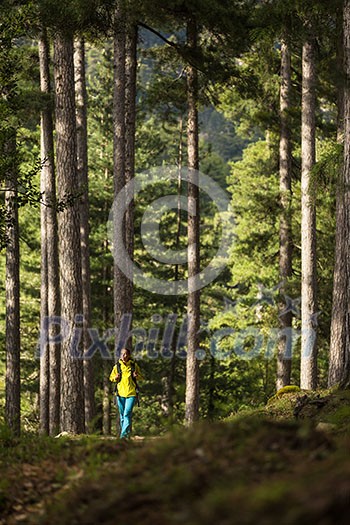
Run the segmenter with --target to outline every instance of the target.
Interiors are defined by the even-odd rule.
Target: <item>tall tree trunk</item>
[[[281,46],[281,75],[280,98],[280,133],[279,156],[280,194],[280,205],[281,209],[280,214],[279,239],[280,244],[279,253],[279,269],[281,285],[280,294],[282,294],[286,291],[285,287],[288,279],[292,274],[292,242],[291,219],[291,158],[290,119],[289,115],[290,107],[291,85],[291,57],[288,44],[284,39]],[[291,368],[291,356],[289,356],[287,347],[288,341],[286,335],[282,335],[278,342],[277,361],[277,377],[276,386],[277,390],[289,384],[290,384]],[[292,312],[283,313],[286,305],[282,303],[279,305],[281,329],[284,332],[292,327]]]
[[[103,380],[102,419],[102,430],[104,435],[111,435],[111,398],[110,391],[111,387],[109,379],[111,368],[109,360],[103,360]],[[110,302],[106,299],[109,297],[109,285],[111,278],[111,269],[104,258],[102,282],[104,283],[104,293],[105,299],[103,303],[103,326],[107,328],[110,318],[108,306]],[[109,253],[108,241],[105,239],[103,248],[106,255]],[[106,204],[105,212],[105,216],[108,216],[108,208]],[[108,171],[106,168],[106,179],[108,176]]]
[[[5,403],[5,415],[6,423],[16,436],[20,434],[20,286],[19,265],[20,261],[17,193],[16,141],[16,135],[15,130],[10,130],[5,147],[5,154],[11,159],[12,166],[11,171],[7,174],[5,198],[5,205],[9,220],[7,230],[8,243],[6,249],[6,278],[5,282],[6,298],[6,334],[5,338],[6,352],[6,375],[5,384],[6,388]]]
[[[82,264],[82,279],[83,311],[84,320],[83,333],[83,351],[85,352],[89,349],[90,343],[88,328],[91,328],[91,296],[90,273],[89,225],[89,205],[88,180],[87,107],[87,97],[85,71],[85,46],[83,38],[75,40],[74,62],[75,80],[76,108],[77,142],[77,159],[78,181],[83,192],[80,203],[80,232]],[[90,358],[83,360],[84,384],[85,423],[87,432],[91,428],[95,414],[94,383],[94,377],[93,360]]]
[[[339,172],[337,184],[335,258],[333,284],[333,295],[331,328],[330,351],[328,382],[329,387],[339,384],[343,386],[350,386],[350,327],[349,304],[350,297],[349,288],[350,281],[349,250],[350,226],[350,127],[350,86],[349,82],[350,74],[350,0],[345,0],[343,10],[343,49],[344,53],[343,60],[343,74],[344,84],[339,89],[343,92],[338,95],[338,110],[339,114],[338,121],[338,139],[344,134],[344,148],[343,165]]]
[[[44,204],[41,208],[42,248],[42,269],[41,320],[46,315],[51,319],[60,315],[59,281],[58,246],[56,204],[56,189],[54,165],[54,154],[52,104],[49,98],[52,94],[51,89],[49,66],[49,45],[46,32],[44,29],[39,42],[39,54],[41,91],[48,99],[41,112],[41,190],[43,194]],[[57,433],[59,426],[60,396],[60,343],[49,342],[46,347],[45,354],[41,359],[42,366],[40,379],[43,390],[40,394],[41,403],[48,404],[48,408],[40,405],[41,430],[52,435]],[[53,341],[59,327],[50,323],[49,332],[49,340]],[[48,423],[46,419],[46,413],[48,409]]]
[[[124,0],[119,0],[116,7],[115,14],[114,51],[114,86],[113,109],[114,156],[114,165],[113,169],[114,187],[114,197],[115,199],[126,183],[125,174],[125,94],[125,45],[126,41],[124,11]],[[121,321],[123,314],[127,313],[128,306],[127,293],[128,286],[126,277],[120,268],[122,262],[119,257],[122,257],[117,243],[122,242],[126,247],[126,235],[125,220],[119,207],[114,206],[113,212],[114,230],[113,250],[114,260],[114,320],[116,333],[115,344],[115,353],[117,358],[122,348],[118,344],[118,330],[120,333]],[[117,224],[122,224],[122,239],[118,239],[117,232]]]
[[[200,310],[200,290],[196,288],[198,284],[198,275],[200,270],[199,247],[199,197],[198,178],[199,158],[198,135],[198,74],[196,68],[190,64],[187,68],[187,84],[188,118],[187,128],[189,177],[188,184],[188,275],[189,279],[187,308],[188,312],[188,332],[187,347],[186,380],[185,421],[187,425],[191,425],[199,416],[199,368],[196,353],[199,346]],[[195,19],[191,18],[187,24],[187,44],[194,51],[197,46],[197,25]]]
[[[136,90],[137,68],[137,26],[132,24],[128,26],[126,34],[125,78],[125,183],[128,184],[133,178],[135,174],[135,141],[136,119]],[[127,210],[125,222],[126,230],[126,249],[131,262],[134,257],[134,203],[132,199]],[[133,283],[132,279],[126,279],[126,305],[125,303],[126,312],[132,314],[133,308]],[[132,275],[132,269],[129,265],[129,274]]]
[[[62,316],[70,325],[72,329],[67,337],[62,343],[61,358],[61,412],[60,416],[61,430],[76,433],[84,433],[84,404],[83,371],[81,346],[75,324],[81,321],[82,307],[82,280],[79,207],[77,196],[79,190],[78,185],[76,161],[77,157],[73,49],[73,38],[69,35],[58,32],[55,37],[54,46],[54,64],[56,99],[57,173],[59,196],[59,200],[66,200],[68,196],[72,196],[74,200],[71,206],[66,207],[59,215],[59,247],[61,300]]]
[[[178,169],[177,188],[177,199],[176,222],[175,250],[179,250],[181,230],[181,201],[182,181],[183,159],[183,140],[184,126],[183,117],[181,114],[179,122],[179,137],[178,158],[177,165]],[[174,399],[175,393],[174,381],[175,383],[176,363],[176,350],[177,344],[174,336],[171,345],[171,356],[169,370],[167,380],[167,402],[169,419],[172,421],[173,417]],[[175,269],[175,276],[174,274],[175,284],[179,279],[179,264],[176,262]],[[178,314],[178,295],[175,296],[176,303],[173,312]],[[175,289],[177,292],[177,284]]]
[[[40,424],[40,433],[49,435],[49,406],[50,390],[49,386],[50,382],[50,369],[49,352],[48,343],[44,347],[40,346],[40,375],[39,398]],[[41,228],[41,277],[40,300],[40,314],[42,330],[45,330],[45,321],[48,317],[48,277],[47,244],[47,210],[45,204],[41,204],[40,222]],[[44,145],[43,110],[41,116],[41,168],[40,191],[45,199],[46,185],[46,161],[44,153]],[[39,54],[40,62],[44,44],[44,40],[39,40]],[[42,70],[40,72],[42,79]]]
[[[315,106],[316,102],[315,95],[316,74],[315,59],[315,41],[312,35],[304,41],[302,56],[302,155],[301,204],[302,208],[301,231],[302,273],[301,297],[302,305],[301,309],[302,323],[301,362],[301,371],[300,384],[302,389],[315,389],[317,385],[317,336],[316,273],[316,214],[313,191],[312,190],[311,171],[315,161]]]
[[[111,387],[109,379],[110,371],[110,362],[105,360],[103,362],[103,390],[102,409],[103,413],[102,418],[102,430],[104,435],[111,435],[111,402],[110,389]],[[108,240],[104,239],[103,248],[105,255],[103,265],[102,281],[104,285],[104,295],[105,299],[103,303],[103,327],[108,327],[110,319],[109,310],[109,284],[111,280],[111,268],[107,261],[106,255],[109,253],[109,247]],[[110,175],[108,168],[106,166],[105,171],[105,177],[106,185]],[[105,200],[104,207],[104,214],[106,218],[108,215],[108,204]],[[101,159],[103,159],[104,149],[101,149]]]

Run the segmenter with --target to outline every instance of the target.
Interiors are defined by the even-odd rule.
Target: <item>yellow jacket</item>
[[[119,396],[124,397],[129,397],[136,396],[136,386],[131,376],[131,360],[129,360],[126,365],[120,358],[119,361],[121,368],[122,376],[121,380],[117,383],[117,392]],[[117,378],[118,370],[117,365],[114,365],[109,378],[111,382],[116,382]],[[143,378],[140,368],[136,362],[134,362],[135,366],[135,370],[137,374],[137,381],[142,380]]]

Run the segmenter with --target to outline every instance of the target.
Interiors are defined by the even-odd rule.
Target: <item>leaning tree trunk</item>
[[[55,37],[54,46],[54,64],[56,99],[56,129],[57,143],[56,148],[57,162],[58,196],[60,201],[71,200],[59,215],[59,242],[61,309],[62,316],[70,325],[71,331],[62,343],[61,358],[61,412],[60,416],[61,430],[76,433],[84,433],[84,404],[83,373],[81,345],[77,336],[76,323],[81,322],[82,306],[82,280],[80,234],[80,225],[78,195],[78,185],[76,161],[77,156],[73,50],[73,38],[65,34],[58,32]]]
[[[304,389],[315,389],[317,385],[317,336],[316,273],[316,214],[314,198],[312,187],[311,171],[315,162],[315,107],[316,103],[315,92],[316,77],[315,58],[315,40],[311,35],[303,44],[302,61],[302,159],[301,198],[302,215],[301,224],[301,249],[302,261],[301,306],[302,328],[301,353],[301,369],[300,386]]]
[[[349,247],[350,231],[350,132],[350,86],[349,82],[350,74],[350,0],[345,0],[343,11],[343,74],[344,84],[340,88],[342,92],[338,97],[338,110],[339,114],[338,121],[338,139],[343,133],[344,137],[344,145],[343,164],[339,172],[337,184],[336,209],[336,231],[332,313],[328,383],[329,387],[339,384],[346,386],[350,386],[350,326],[349,305],[350,295],[349,291],[350,277]]]
[[[39,54],[41,91],[47,99],[41,112],[41,190],[43,194],[43,203],[41,208],[42,250],[42,262],[41,325],[45,330],[43,323],[44,315],[51,319],[60,316],[59,284],[58,249],[56,202],[56,189],[54,165],[54,154],[52,104],[49,98],[52,94],[51,89],[49,65],[49,43],[44,29],[39,42]],[[49,323],[49,343],[42,350],[46,352],[41,358],[40,387],[40,411],[41,431],[52,435],[56,434],[59,428],[60,392],[60,347],[59,343],[52,342],[57,334],[58,325]]]
[[[290,108],[291,86],[291,57],[288,43],[284,40],[281,47],[281,76],[280,99],[280,133],[279,156],[280,194],[280,212],[279,239],[280,243],[279,260],[279,269],[281,285],[280,290],[281,295],[286,292],[286,285],[288,280],[292,274],[292,242],[291,219],[291,157],[290,118],[289,114]],[[277,390],[289,384],[290,384],[291,368],[291,357],[288,346],[290,339],[288,335],[292,325],[292,312],[290,311],[283,313],[285,309],[285,304],[281,303],[279,307],[280,312],[279,317],[281,325],[282,335],[278,342],[277,359],[277,377],[276,386]]]
[[[89,229],[89,201],[88,186],[87,121],[87,97],[85,71],[85,45],[83,39],[76,39],[74,57],[75,79],[76,107],[77,143],[77,165],[79,186],[81,187],[83,192],[80,203],[80,232],[82,264],[82,276],[83,314],[84,318],[83,333],[83,351],[85,352],[89,349],[90,343],[88,328],[91,328],[91,301],[90,268]],[[83,359],[84,381],[85,420],[86,430],[90,430],[95,414],[94,385],[94,374],[92,358]]]
[[[19,272],[20,260],[18,214],[17,188],[16,145],[16,134],[14,130],[10,130],[6,141],[4,154],[11,160],[11,166],[7,175],[6,182],[5,203],[7,215],[7,220],[6,273],[5,281],[6,303],[6,332],[5,336],[6,356],[6,372],[5,385],[6,389],[5,400],[5,419],[7,424],[15,435],[20,435],[20,279]]]
[[[114,189],[114,199],[116,199],[119,193],[125,186],[125,100],[125,44],[126,38],[125,34],[124,1],[120,0],[117,4],[115,12],[114,57],[114,81],[113,114],[114,152],[114,165],[113,169]],[[127,295],[127,279],[121,268],[125,261],[121,260],[120,243],[126,246],[125,220],[122,211],[114,205],[113,210],[114,234],[113,245],[114,267],[114,320],[116,333],[115,344],[115,357],[118,357],[123,345],[119,340],[121,325],[121,321],[123,314],[127,313],[128,304]],[[121,227],[121,238],[117,235],[118,226]]]
[[[187,72],[188,124],[187,122],[188,148],[188,265],[188,301],[187,305],[188,313],[186,378],[185,421],[188,426],[192,424],[199,418],[199,368],[196,353],[199,346],[200,310],[200,291],[198,287],[198,276],[200,269],[199,246],[199,197],[198,178],[199,158],[198,135],[198,74],[196,68],[192,65],[188,65]],[[187,38],[188,46],[194,51],[197,46],[197,24],[193,18],[188,21],[187,28]]]

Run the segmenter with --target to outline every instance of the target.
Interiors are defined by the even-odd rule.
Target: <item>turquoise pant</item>
[[[119,413],[120,417],[120,437],[123,438],[127,437],[130,435],[132,428],[132,413],[134,405],[136,400],[136,396],[129,397],[125,397],[117,396],[117,400]]]

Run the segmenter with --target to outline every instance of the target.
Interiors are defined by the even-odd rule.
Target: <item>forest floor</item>
[[[350,391],[320,392],[316,393],[287,391],[271,399],[266,408],[237,415],[223,422],[203,422],[187,430],[182,428],[159,439],[134,439],[129,441],[103,438],[96,436],[49,438],[25,436],[16,441],[4,432],[0,436],[1,477],[0,482],[0,524],[101,525],[157,524],[210,525],[214,524],[285,525],[346,525],[350,518]]]

